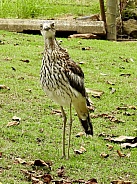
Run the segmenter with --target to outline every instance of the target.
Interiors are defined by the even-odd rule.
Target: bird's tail
[[[94,135],[93,134],[93,128],[92,124],[90,120],[89,112],[87,107],[86,100],[83,96],[82,98],[81,98],[73,103],[74,107],[76,111],[80,121],[83,127],[86,134]]]

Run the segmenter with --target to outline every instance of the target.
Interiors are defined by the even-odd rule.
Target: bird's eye
[[[54,23],[51,23],[51,28],[54,28]]]

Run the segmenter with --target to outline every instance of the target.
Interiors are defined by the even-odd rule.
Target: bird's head
[[[48,22],[44,23],[40,25],[41,33],[44,37],[45,39],[48,38],[54,38],[55,36],[55,31],[56,33],[54,23],[46,23]]]

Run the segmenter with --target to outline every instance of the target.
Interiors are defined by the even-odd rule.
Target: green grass
[[[89,94],[90,98],[94,102],[95,112],[91,116],[102,113],[115,114],[116,118],[124,121],[124,123],[116,123],[104,118],[96,118],[92,119],[94,130],[94,134],[93,138],[84,136],[76,139],[75,135],[83,130],[73,109],[73,123],[70,156],[70,160],[61,159],[62,149],[62,120],[60,116],[51,114],[53,109],[59,109],[59,106],[46,97],[40,86],[39,77],[43,47],[43,40],[42,36],[5,32],[7,31],[0,31],[0,40],[5,43],[0,46],[0,51],[1,55],[0,62],[1,66],[0,75],[0,84],[8,86],[11,90],[1,89],[0,103],[0,152],[2,152],[2,157],[0,160],[0,182],[3,184],[25,184],[30,183],[20,169],[34,170],[31,166],[14,163],[16,156],[27,161],[32,161],[36,159],[49,160],[53,162],[51,173],[54,179],[57,179],[56,171],[58,167],[64,166],[66,171],[65,175],[72,179],[82,179],[87,180],[93,177],[97,179],[99,184],[109,184],[113,180],[121,178],[125,180],[131,180],[135,184],[137,180],[136,170],[137,166],[136,158],[137,152],[136,148],[128,149],[121,149],[124,154],[131,153],[130,158],[120,158],[115,151],[121,148],[119,144],[114,144],[114,149],[110,152],[106,146],[108,142],[98,135],[103,132],[110,135],[113,134],[117,136],[123,135],[136,136],[137,114],[137,110],[127,109],[131,116],[124,115],[125,110],[116,110],[117,107],[128,105],[137,106],[137,74],[136,70],[137,64],[137,42],[112,42],[100,40],[80,40],[82,44],[80,46],[77,39],[66,40],[64,37],[62,47],[67,48],[72,58],[77,62],[83,61],[85,63],[81,66],[85,74],[85,85],[88,88],[104,91],[104,94],[100,98],[94,98]],[[18,126],[6,127],[7,123],[10,122],[14,115],[21,117],[21,121]],[[88,151],[81,155],[75,155],[72,149],[79,149],[81,143]],[[100,155],[103,152],[108,153],[110,156],[106,159],[101,158]],[[82,47],[91,46],[91,50],[82,51]],[[116,92],[111,95],[109,87],[115,88]],[[113,86],[107,84],[107,80],[116,84]],[[131,76],[119,76],[122,74],[131,74]],[[20,60],[29,60],[28,64]],[[31,88],[31,92],[27,91]],[[43,128],[43,132],[39,131]],[[108,75],[101,75],[103,73]],[[132,58],[133,62],[129,59]]]
[[[41,1],[35,0],[1,0],[0,7],[0,17],[3,18],[35,18],[50,19],[69,16],[73,16],[74,18],[78,16],[89,15],[100,12],[99,11],[99,2],[96,0],[91,1],[87,0],[83,1],[74,1],[70,0],[66,1],[58,0],[60,1],[48,0],[50,1],[40,0]]]

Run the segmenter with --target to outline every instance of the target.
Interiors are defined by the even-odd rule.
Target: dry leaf
[[[80,151],[85,152],[86,152],[86,150],[82,145],[80,148]]]
[[[106,144],[106,145],[110,151],[111,150],[113,149],[113,145],[109,144]]]
[[[100,74],[100,75],[105,76],[107,76],[109,74],[101,73]]]
[[[116,92],[116,89],[111,87],[108,89],[112,90],[109,92],[112,94]]]
[[[131,153],[129,153],[125,156],[128,158],[132,157],[131,156]]]
[[[76,134],[76,137],[81,137],[86,134],[84,132],[80,132]]]
[[[136,106],[130,106],[132,105],[128,106],[129,109],[133,109],[136,110],[137,108]]]
[[[9,87],[4,85],[0,85],[0,89],[6,89],[10,90],[10,88]]]
[[[37,159],[37,160],[34,161],[34,166],[45,166],[49,168],[49,166],[45,161]]]
[[[63,184],[63,180],[54,180],[53,182],[56,184]]]
[[[0,158],[2,158],[2,154],[4,153],[0,152]]]
[[[27,63],[31,62],[27,59],[26,60],[21,59],[20,61]]]
[[[53,109],[51,113],[51,114],[60,115],[61,115],[62,111],[61,113],[61,110]]]
[[[109,136],[108,140],[106,137],[106,141],[107,140],[117,143],[132,143],[133,144],[137,142],[137,137],[129,136],[121,136],[114,138],[110,138]]]
[[[128,77],[132,75],[128,73],[126,74],[122,73],[122,74],[119,75],[121,76]]]
[[[31,176],[32,184],[38,184],[40,180],[36,178],[33,176]]]
[[[19,121],[11,121],[13,122],[8,122],[7,127],[14,126],[18,125],[19,123]]]
[[[49,184],[51,182],[52,178],[50,174],[44,174],[42,177],[44,181],[44,183]]]
[[[106,158],[110,156],[108,155],[110,154],[102,153],[99,155],[103,158]]]
[[[64,166],[61,166],[61,168],[58,168],[57,173],[58,177],[63,177],[65,173]]]
[[[107,84],[114,85],[116,84],[110,81],[105,81],[107,82]]]
[[[97,180],[94,178],[91,179],[85,182],[85,184],[98,184]]]
[[[14,121],[21,121],[21,118],[16,116],[13,116],[12,119]]]
[[[31,93],[33,91],[31,89],[27,89],[25,90]]]
[[[99,97],[99,99],[104,92],[103,91],[95,90],[87,88],[86,87],[86,92],[92,94],[93,97]]]
[[[118,150],[117,151],[117,152],[120,158],[121,157],[125,157],[126,155],[120,152],[122,151]]]
[[[86,150],[82,145],[79,150],[75,149],[74,148],[74,153],[77,154],[82,154],[87,151]]]
[[[77,154],[83,154],[83,152],[79,150],[74,149],[74,153]]]
[[[16,71],[16,68],[12,67],[11,67],[13,71]]]
[[[110,183],[113,184],[131,184],[133,182],[129,181],[119,180],[114,180]]]
[[[15,161],[18,161],[16,162],[22,164],[26,164],[28,163],[24,160],[20,158],[15,158]]]
[[[7,57],[5,58],[4,59],[4,60],[9,61],[13,60],[12,59],[12,58]]]
[[[137,143],[132,144],[130,143],[123,143],[122,145],[121,143],[121,148],[133,148],[137,147]]]
[[[83,47],[82,50],[91,50],[93,48],[89,47]]]
[[[85,62],[84,61],[80,61],[79,64],[85,64]]]

